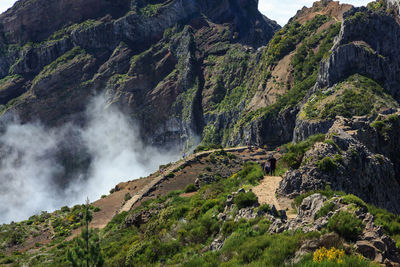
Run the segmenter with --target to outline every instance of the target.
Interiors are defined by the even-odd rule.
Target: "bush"
[[[356,196],[351,194],[349,194],[344,196],[343,195],[343,200],[342,200],[344,204],[355,204],[360,207],[368,209],[367,208],[367,206],[365,202]]]
[[[325,203],[323,207],[318,211],[316,215],[316,219],[326,216],[330,211],[333,211],[337,209],[337,205],[330,201],[326,203]]]
[[[268,204],[263,204],[259,207],[259,211],[266,213],[270,211],[271,209],[270,205]]]
[[[131,193],[126,193],[124,197],[124,200],[127,201],[131,199],[132,198],[130,194]]]
[[[294,169],[298,169],[300,166],[303,159],[304,153],[312,147],[315,143],[319,142],[324,141],[326,135],[322,134],[318,134],[309,137],[304,141],[295,144],[291,143],[284,146],[282,150],[287,150],[287,151],[282,157],[282,161],[285,163],[290,167]]]
[[[237,175],[240,179],[246,181],[246,179],[249,183],[254,185],[264,177],[264,172],[262,168],[259,164],[253,162],[249,162],[245,164],[243,168]]]
[[[172,178],[175,177],[175,174],[171,172],[165,176],[168,178]]]
[[[351,213],[342,211],[336,214],[329,219],[328,224],[328,229],[337,233],[341,236],[347,240],[355,241],[360,234],[361,234],[364,226],[361,220],[356,218]]]
[[[229,221],[225,221],[222,226],[221,230],[225,237],[226,236],[227,236],[233,232],[237,229],[237,225],[239,225],[232,220],[227,220]]]
[[[234,204],[236,204],[240,210],[241,209],[247,207],[252,206],[257,203],[258,203],[258,201],[257,196],[252,192],[251,191],[244,193],[240,193],[235,196],[234,200]]]
[[[398,248],[399,247],[400,243],[400,216],[389,212],[383,209],[378,208],[372,205],[368,205],[368,211],[374,216],[375,220],[374,219],[375,224],[382,226],[386,234],[390,235],[393,238],[397,241]]]
[[[323,159],[317,161],[317,167],[321,170],[325,172],[331,172],[333,171],[337,168],[337,164],[332,158],[328,157],[324,157]]]
[[[190,184],[186,186],[184,190],[185,193],[189,193],[197,191],[197,189],[198,189],[196,185],[192,184]]]
[[[70,210],[71,209],[67,206],[63,206],[62,208],[61,206],[61,211],[64,212],[69,212]]]

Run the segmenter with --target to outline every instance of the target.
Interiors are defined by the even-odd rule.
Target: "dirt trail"
[[[260,204],[268,204],[275,205],[275,206],[277,210],[281,210],[282,208],[278,201],[278,200],[275,195],[276,189],[278,188],[279,184],[282,179],[282,177],[278,176],[270,176],[266,175],[259,185],[255,186],[252,190],[257,196],[259,200]]]
[[[259,200],[260,204],[267,204],[274,205],[277,210],[286,210],[288,218],[292,218],[296,216],[295,215],[291,207],[292,200],[285,198],[277,198],[275,193],[278,187],[282,177],[278,176],[270,176],[266,175],[260,183],[259,185],[255,186],[252,190],[257,196]]]
[[[141,190],[136,194],[128,201],[124,204],[118,212],[119,213],[126,211],[128,211],[139,201],[146,195],[157,185],[162,182],[166,178],[161,174],[157,176],[150,182]],[[164,175],[167,175],[177,169],[185,166],[189,162],[196,159],[196,158],[208,155],[212,153],[220,150],[220,149],[205,151],[193,154],[175,163],[170,166],[164,171]],[[236,147],[234,148],[225,148],[224,151],[229,152],[241,152],[249,148],[247,147]]]

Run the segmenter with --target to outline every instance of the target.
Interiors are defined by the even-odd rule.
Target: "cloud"
[[[282,26],[286,24],[289,19],[295,15],[297,11],[301,9],[304,6],[310,7],[316,1],[310,0],[259,0],[259,10],[270,19],[275,20]],[[342,3],[347,3],[351,4],[355,6],[360,6],[368,4],[372,0],[348,0],[346,1],[339,1]]]
[[[43,210],[51,211],[66,205],[72,205],[84,202],[87,195],[90,200],[95,200],[121,182],[145,176],[158,169],[159,165],[167,163],[177,159],[178,151],[163,151],[162,149],[144,145],[140,140],[137,127],[122,113],[116,108],[112,107],[106,108],[106,103],[103,96],[98,96],[93,99],[87,108],[86,117],[88,124],[84,127],[68,124],[51,130],[39,123],[22,124],[16,121],[7,124],[0,129],[0,223],[23,220]]]

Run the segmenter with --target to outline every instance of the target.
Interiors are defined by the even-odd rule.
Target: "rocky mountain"
[[[247,50],[252,50],[268,43],[279,26],[259,13],[257,7],[257,1],[207,1],[181,0],[177,1],[106,1],[94,4],[86,1],[20,1],[0,17],[0,22],[3,30],[1,63],[2,91],[2,114],[15,113],[24,121],[39,120],[51,126],[75,119],[86,105],[87,98],[98,92],[106,92],[109,104],[118,105],[132,116],[140,124],[143,134],[149,142],[158,144],[183,143],[196,135],[201,135],[204,125],[202,98],[206,93],[204,82],[208,80],[206,66],[216,65],[206,59],[227,54],[228,50],[236,51],[243,57],[249,57]],[[42,27],[51,20],[51,27]]]
[[[0,133],[13,119],[25,123],[39,121],[51,130],[64,125],[87,125],[85,113],[91,99],[97,95],[105,95],[104,110],[116,107],[129,118],[129,123],[137,124],[143,143],[161,147],[178,147],[184,150],[200,144],[195,155],[176,163],[164,166],[147,178],[119,184],[89,209],[99,212],[92,225],[101,228],[99,242],[109,266],[174,265],[185,263],[189,266],[247,265],[277,266],[281,264],[308,266],[330,260],[327,255],[336,255],[333,261],[353,266],[370,266],[370,260],[393,267],[399,265],[400,200],[400,2],[396,0],[379,0],[359,8],[329,0],[316,1],[311,8],[302,8],[283,28],[258,12],[258,0],[151,0],[89,1],[21,0],[0,16]],[[69,240],[84,223],[83,206],[33,216],[25,222],[1,226],[0,247],[7,251],[3,263],[67,264],[65,252],[76,244]],[[56,154],[65,170],[56,180],[62,184],[78,170],[86,170],[92,159],[72,133]],[[278,177],[266,176],[261,167],[271,154],[278,158]],[[36,254],[35,241],[51,243],[45,255]],[[11,252],[30,250],[16,260]],[[0,148],[0,157],[6,157],[8,152]],[[233,147],[229,154],[221,147]]]

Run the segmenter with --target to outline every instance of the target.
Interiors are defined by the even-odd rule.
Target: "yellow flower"
[[[337,249],[333,247],[329,250],[328,251],[325,247],[321,247],[321,248],[315,251],[313,255],[313,262],[322,263],[320,262],[326,261],[331,262],[335,262],[339,264],[343,263],[344,252],[343,249]]]

